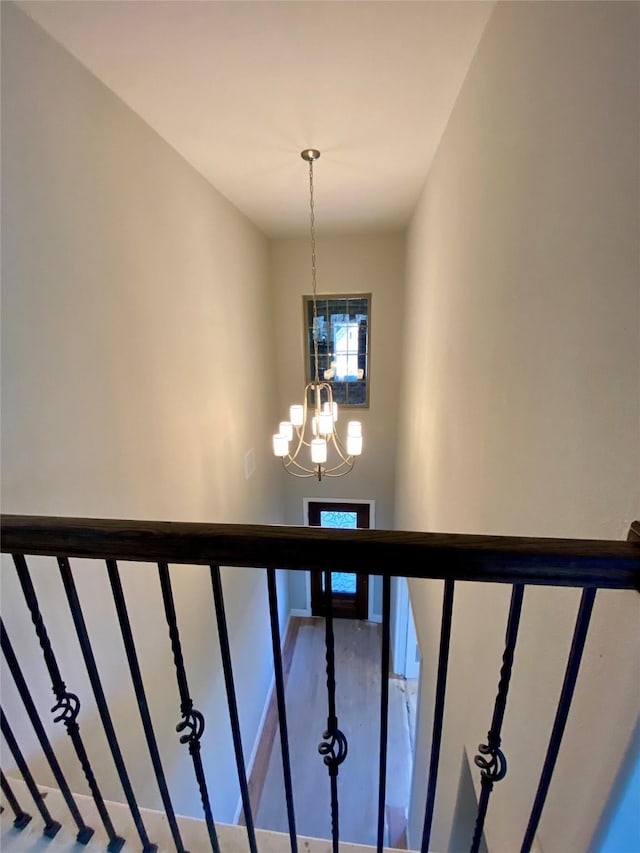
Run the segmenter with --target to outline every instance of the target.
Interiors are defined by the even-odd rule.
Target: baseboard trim
[[[278,727],[277,700],[275,689],[275,673],[272,677],[254,743],[250,759],[246,767],[250,799],[254,820],[257,814],[264,785],[271,751]],[[294,611],[290,611],[283,634],[284,638],[281,647],[283,674],[285,689],[290,669],[299,626],[300,622]],[[234,818],[234,823],[244,825],[242,799],[240,795]],[[260,755],[260,762],[256,761]]]
[[[270,707],[275,685],[275,675],[273,675],[270,682],[258,727],[251,754],[248,761],[244,764],[248,781],[251,777],[267,716]],[[240,794],[234,816],[233,823],[238,824],[242,814],[243,808],[242,797]]]

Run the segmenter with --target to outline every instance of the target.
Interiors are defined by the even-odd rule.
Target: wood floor
[[[347,737],[349,748],[347,759],[340,767],[338,780],[341,840],[375,845],[377,830],[379,717],[381,636],[380,626],[366,621],[336,620],[334,624],[336,659],[336,704],[339,726]],[[324,637],[324,619],[294,619],[283,653],[283,664],[287,673],[286,697],[290,755],[297,829],[298,834],[324,838],[331,836],[328,772],[316,748],[326,727],[327,705]],[[387,845],[406,848],[406,810],[409,798],[411,763],[409,732],[404,681],[391,678],[389,682],[389,735],[386,810]],[[276,707],[272,711],[268,714],[250,780],[251,797],[258,828],[288,832]]]

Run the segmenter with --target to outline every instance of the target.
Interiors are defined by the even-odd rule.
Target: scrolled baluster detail
[[[52,713],[60,712],[58,716],[54,716],[53,721],[58,722],[63,721],[68,732],[72,729],[78,730],[77,718],[80,710],[80,701],[76,695],[67,691],[64,682],[61,682],[60,690],[56,691],[57,703],[50,709]]]
[[[203,714],[192,707],[181,709],[182,713],[183,719],[176,727],[176,733],[186,732],[180,736],[179,740],[181,744],[189,744],[189,748],[190,752],[199,747],[199,742],[205,729],[205,722]]]
[[[118,853],[125,844],[125,839],[117,835],[106,807],[81,736],[77,720],[80,710],[80,701],[77,695],[68,691],[62,677],[44,622],[26,560],[23,555],[14,555],[13,558],[17,573],[45,661],[51,680],[53,692],[57,701],[50,712],[57,714],[53,722],[63,722],[73,745],[101,819],[109,838],[108,851]]]
[[[337,773],[337,768],[343,763],[347,756],[348,752],[348,742],[343,732],[336,728],[332,731],[326,730],[323,734],[323,740],[318,747],[318,751],[323,757],[324,764]]]
[[[336,726],[331,730],[323,731],[323,740],[318,746],[318,751],[323,757],[323,762],[328,768],[331,790],[331,809],[332,837],[334,841],[334,851],[338,842],[339,812],[337,793],[337,783],[338,769],[348,755],[348,742],[342,731],[338,729],[336,720]]]
[[[323,761],[328,769],[330,784],[331,829],[333,846],[333,853],[337,853],[339,840],[339,806],[337,792],[337,781],[339,766],[345,759],[347,752],[347,742],[343,733],[337,727],[331,734],[328,730],[322,733],[325,740],[319,744],[318,751],[323,757]],[[338,748],[336,753],[336,744]]]
[[[180,736],[179,740],[182,745],[187,744],[191,755],[210,841],[214,853],[220,853],[220,849],[212,813],[200,749],[200,741],[205,728],[205,720],[203,714],[193,707],[193,701],[190,695],[182,651],[168,564],[161,562],[158,566],[161,589],[176,673],[179,694],[181,702],[180,709],[182,720],[176,726],[176,731]]]
[[[337,779],[339,767],[346,758],[348,751],[348,742],[343,732],[339,729],[335,703],[335,645],[333,627],[332,598],[332,584],[331,571],[324,571],[325,579],[325,646],[328,704],[327,728],[323,733],[323,740],[318,747],[318,752],[323,756],[323,760],[328,769],[330,781],[331,799],[332,843],[333,853],[338,853],[339,839],[339,809],[337,789]]]
[[[478,745],[479,754],[474,757],[474,764],[481,769],[481,792],[478,805],[478,809],[470,853],[478,853],[490,797],[494,784],[505,777],[507,770],[507,761],[501,749],[501,733],[507,701],[525,587],[521,584],[515,584],[512,589],[510,608],[506,631],[504,651],[493,715],[487,738],[487,743]]]
[[[0,644],[17,689],[27,713],[59,789],[78,829],[76,839],[79,844],[86,845],[94,834],[94,830],[86,825],[70,790],[59,763],[53,751],[38,712],[35,706],[2,619],[0,619]]]
[[[481,769],[481,792],[478,806],[478,810],[471,847],[471,853],[476,853],[479,849],[485,822],[489,799],[494,783],[500,781],[505,777],[507,770],[507,763],[504,754],[500,748],[500,738],[490,731],[487,738],[487,744],[479,744],[478,749],[480,754],[474,757],[474,764]]]
[[[500,748],[500,737],[496,742],[489,731],[487,744],[480,744],[478,747],[480,754],[474,757],[474,764],[481,769],[481,781],[489,782],[492,784],[501,780],[505,777],[507,770],[507,762],[503,752]],[[490,756],[488,759],[483,756]]]

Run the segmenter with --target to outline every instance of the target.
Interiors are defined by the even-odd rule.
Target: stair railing
[[[440,758],[454,598],[457,582],[469,581],[511,584],[512,592],[495,705],[487,739],[474,759],[481,776],[481,796],[470,850],[474,853],[480,848],[491,792],[508,771],[501,736],[526,586],[537,585],[581,588],[582,595],[559,701],[538,786],[520,851],[531,850],[557,759],[577,679],[597,589],[640,590],[640,522],[633,522],[627,542],[454,535],[387,531],[81,519],[3,515],[1,550],[12,556],[56,698],[55,717],[67,730],[109,840],[107,850],[120,851],[125,841],[115,830],[84,745],[79,725],[80,699],[66,687],[30,575],[26,556],[55,556],[101,721],[144,853],[158,850],[147,834],[113,725],[68,560],[87,557],[105,562],[134,690],[154,772],[176,850],[185,853],[153,727],[119,573],[119,561],[156,562],[180,697],[179,737],[191,755],[212,851],[220,849],[199,747],[205,718],[192,704],[168,564],[204,565],[210,572],[230,720],[248,844],[252,853],[258,850],[239,723],[220,566],[265,568],[266,573],[285,794],[291,851],[298,850],[289,750],[275,570],[324,571],[326,604],[325,633],[328,721],[319,750],[327,767],[331,796],[332,846],[337,853],[340,835],[338,784],[339,768],[348,756],[348,742],[338,723],[331,581],[333,572],[374,573],[382,576],[382,627],[377,852],[383,849],[387,747],[391,577],[443,579],[444,589],[433,723],[421,851],[429,850]],[[95,831],[86,826],[47,737],[5,628],[1,625],[2,652],[46,758],[78,828],[77,841],[86,845]],[[53,837],[61,826],[49,813],[7,720],[2,713],[2,732],[44,822],[44,836]],[[31,821],[2,773],[2,791],[20,830]]]

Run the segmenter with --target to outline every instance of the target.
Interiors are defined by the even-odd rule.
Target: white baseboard
[[[310,609],[291,609],[290,611],[289,618],[294,617],[307,617],[312,615]],[[287,627],[288,630],[288,624]]]
[[[275,683],[275,676],[273,676],[268,689],[266,699],[258,726],[257,731],[249,761],[245,763],[247,782],[249,781],[259,746],[266,718],[270,705]],[[234,825],[238,823],[243,806],[241,793],[240,794],[233,821]]]

